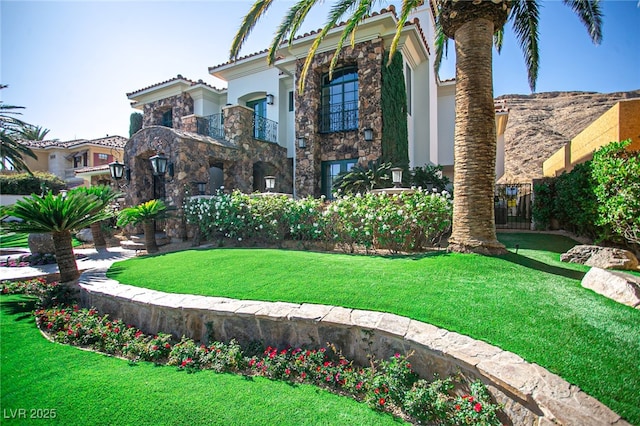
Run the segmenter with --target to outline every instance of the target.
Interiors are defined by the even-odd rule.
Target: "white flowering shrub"
[[[321,199],[308,198],[293,200],[285,196],[252,196],[236,191],[230,194],[219,193],[211,198],[190,198],[185,205],[185,212],[188,223],[197,227],[201,238],[205,240],[220,237],[241,241],[246,240],[273,242],[287,239],[303,241],[323,241],[332,243],[346,251],[353,252],[356,248],[375,249],[388,249],[393,252],[406,251],[419,251],[438,242],[451,226],[452,206],[449,194],[445,191],[437,193],[419,189],[412,193],[408,192],[394,195],[366,193],[340,197],[329,203]]]

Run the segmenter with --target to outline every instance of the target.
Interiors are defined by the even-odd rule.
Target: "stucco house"
[[[37,160],[25,155],[25,164],[33,171],[49,172],[61,178],[66,182],[68,187],[97,185],[102,184],[109,185],[111,181],[108,164],[116,160],[122,160],[124,147],[129,139],[119,136],[108,136],[97,139],[80,139],[68,141],[51,140],[35,141],[21,140],[20,142],[30,148],[36,154]]]
[[[342,29],[340,25],[329,32],[317,53],[310,68],[303,93],[297,89],[301,68],[317,32],[301,35],[279,50],[273,67],[266,64],[266,50],[210,67],[208,73],[226,82],[227,88],[216,88],[200,80],[194,81],[181,76],[126,94],[134,107],[143,112],[143,128],[130,139],[126,146],[124,159],[128,172],[127,204],[133,205],[152,198],[163,197],[170,204],[179,209],[186,193],[212,194],[222,186],[249,192],[264,189],[264,176],[276,176],[276,191],[290,193],[296,197],[330,195],[332,182],[339,173],[350,170],[357,162],[364,165],[383,156],[383,132],[396,119],[383,112],[383,70],[386,64],[385,52],[389,49],[398,21],[393,7],[374,13],[359,25],[354,44],[343,48],[331,79],[327,72]],[[440,164],[448,177],[453,175],[453,153],[455,80],[440,81],[433,67],[433,11],[427,3],[415,10],[403,29],[398,49],[402,62],[399,72],[405,88],[406,131],[409,167]],[[156,154],[167,156],[170,164],[165,176],[154,175],[149,159]],[[506,109],[501,105],[496,118],[503,132],[506,124]],[[175,237],[183,231],[169,225],[168,234]]]

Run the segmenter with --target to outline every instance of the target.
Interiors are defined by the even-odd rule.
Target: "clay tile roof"
[[[49,140],[39,141],[21,140],[20,143],[32,148],[38,148],[43,149],[53,147],[63,148],[68,149],[77,147],[86,144],[90,144],[99,145],[112,148],[123,148],[129,139],[116,135],[114,136],[108,136],[101,138],[91,140],[83,139],[77,139],[69,141]]]
[[[176,82],[180,81],[188,84],[191,86],[199,85],[203,85],[217,91],[225,90],[223,89],[219,89],[214,86],[212,86],[200,79],[198,81],[194,81],[184,77],[180,73],[176,77],[157,83],[135,91],[125,94],[129,97],[147,90],[153,88],[169,83]]]
[[[233,59],[220,64],[209,67],[209,71],[211,71],[226,65],[230,65],[230,64],[263,54],[267,53],[270,49],[264,49],[264,50]],[[373,12],[369,17],[379,16],[388,13],[392,14],[396,19],[395,6],[391,4],[388,8],[384,8],[377,12]],[[319,29],[304,33],[293,38],[292,42],[298,40],[311,36],[319,34],[322,30],[320,27]],[[426,40],[418,23],[418,18],[414,19],[415,23],[408,23],[404,25],[417,25],[421,34],[427,50],[429,49]],[[333,28],[337,28],[346,25],[345,21],[335,24]],[[286,40],[283,44],[287,44]]]

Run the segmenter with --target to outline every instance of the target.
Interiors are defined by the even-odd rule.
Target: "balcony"
[[[209,136],[216,139],[224,140],[225,136],[224,125],[224,117],[222,113],[201,117],[197,117],[196,121],[197,129],[197,133],[202,135]]]
[[[278,123],[272,120],[262,117],[258,115],[254,115],[254,120],[253,124],[254,132],[254,138],[259,140],[273,143],[277,143]]]
[[[337,103],[329,105],[323,105],[320,111],[319,122],[321,133],[326,133],[343,131],[358,130],[358,117],[359,113],[358,108],[358,101],[351,101],[349,102]]]

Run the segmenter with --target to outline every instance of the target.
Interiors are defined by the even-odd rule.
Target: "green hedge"
[[[553,178],[547,178],[534,186],[535,200],[532,213],[537,228],[545,229],[549,227],[553,219],[557,220],[561,228],[601,241],[612,241],[638,247],[640,243],[640,151],[628,151],[631,140],[613,142],[595,152],[592,160],[575,166],[572,171]]]
[[[41,194],[50,190],[54,193],[57,193],[61,190],[66,188],[66,183],[58,177],[50,173],[38,172],[34,172],[32,176],[27,173],[4,173],[0,174],[0,194],[11,195],[20,195]]]

